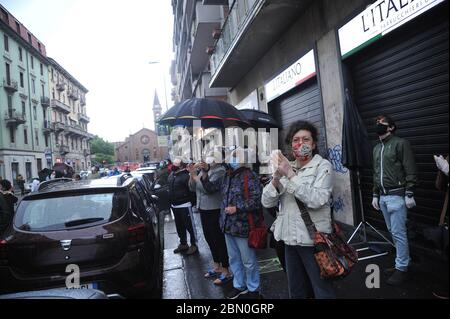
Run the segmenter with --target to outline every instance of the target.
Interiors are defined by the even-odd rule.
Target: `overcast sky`
[[[172,38],[173,18],[170,0],[0,0],[1,4],[13,15],[45,45],[48,56],[53,58],[90,91],[86,97],[87,114],[91,120],[88,126],[89,132],[97,135],[111,142],[122,141],[131,133],[135,133],[143,127],[154,129],[153,115],[152,110],[155,87],[164,112],[165,108],[164,77],[166,82],[168,104],[171,105],[170,91],[171,87],[169,69],[173,54]],[[157,61],[161,63],[150,65],[148,61]]]

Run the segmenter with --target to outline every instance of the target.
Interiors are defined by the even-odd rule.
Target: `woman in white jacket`
[[[314,258],[314,252],[313,241],[310,237],[297,204],[295,197],[304,203],[318,231],[331,233],[331,218],[329,202],[331,196],[333,184],[333,172],[331,163],[317,154],[317,130],[311,123],[304,121],[299,121],[292,124],[286,137],[286,143],[290,148],[295,159],[292,163],[279,151],[273,152],[272,161],[274,167],[273,180],[263,189],[262,200],[263,207],[271,208],[279,205],[279,212],[272,228],[273,233],[276,240],[283,240],[285,244],[285,256],[289,293],[290,298],[335,298],[335,293],[331,282],[320,277],[320,270]]]

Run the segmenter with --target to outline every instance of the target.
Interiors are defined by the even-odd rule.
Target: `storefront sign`
[[[255,90],[251,93],[239,103],[235,106],[236,108],[240,110],[243,109],[253,109],[257,110],[258,108],[258,100],[257,91]]]
[[[313,49],[305,55],[265,85],[265,89],[267,102],[269,102],[284,93],[304,82],[308,79],[314,76],[316,73],[314,54]]]
[[[341,28],[339,30],[339,39],[342,58],[347,57],[373,42],[440,3],[445,0],[379,0],[372,4],[365,10]]]

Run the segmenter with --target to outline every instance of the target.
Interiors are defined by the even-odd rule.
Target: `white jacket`
[[[267,208],[274,207],[279,205],[279,212],[276,219],[271,228],[276,240],[282,240],[288,245],[313,246],[313,241],[309,235],[294,196],[296,197],[306,205],[309,213],[318,231],[327,233],[331,233],[331,218],[329,202],[331,196],[333,185],[333,171],[331,163],[319,155],[315,155],[311,161],[300,169],[296,161],[290,163],[297,174],[289,180],[286,176],[280,179],[280,192],[270,183],[264,187],[262,195],[262,205]]]

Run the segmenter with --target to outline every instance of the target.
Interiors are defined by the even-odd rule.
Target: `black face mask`
[[[376,130],[377,134],[381,136],[382,135],[386,134],[388,131],[388,125],[384,125],[380,123],[378,123],[376,127]]]

